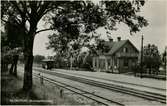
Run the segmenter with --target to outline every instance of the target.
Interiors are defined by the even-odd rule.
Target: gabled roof
[[[108,50],[110,51],[104,54],[108,55],[113,55],[115,53],[122,47],[127,43],[130,43],[134,48],[137,52],[139,52],[137,48],[128,40],[119,40],[121,41],[113,42],[107,41],[103,44],[109,47],[110,48],[112,49]]]
[[[123,46],[127,41],[128,40],[120,40],[122,41],[114,42],[114,44],[110,50],[107,54],[111,54],[112,55],[113,54]]]

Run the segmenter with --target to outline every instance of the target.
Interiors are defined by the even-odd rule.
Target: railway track
[[[125,106],[124,104],[111,100],[106,98],[102,96],[100,96],[91,92],[86,91],[82,89],[80,89],[76,87],[70,85],[56,80],[43,76],[42,75],[43,80],[44,80],[59,86],[63,88],[73,92],[80,95],[92,100],[98,103],[103,105],[110,106],[112,104],[118,105],[121,106]],[[42,77],[37,74],[33,73],[33,77],[34,76],[38,78],[40,78]]]
[[[42,71],[38,70],[41,72],[51,74],[56,76],[59,77],[65,78],[71,80],[76,81],[90,85],[91,85],[102,88],[114,91],[121,93],[122,93],[138,97],[143,98],[149,100],[160,102],[164,104],[166,104],[166,96],[164,95],[154,93],[143,91],[138,90],[134,89],[121,86],[117,85],[111,84],[106,83],[93,80],[79,77],[70,75],[68,75],[60,73],[45,71]]]
[[[84,75],[83,74],[82,75],[77,73],[70,73],[70,72],[65,72],[65,73],[71,74],[72,75],[73,74],[73,75],[77,75],[77,76],[84,76],[84,77],[88,77],[88,78],[95,78],[95,79],[106,80],[106,81],[111,81],[111,82],[120,83],[120,84],[128,84],[128,85],[140,86],[140,87],[150,88],[150,89],[162,90],[162,91],[166,91],[166,89],[163,89],[163,88],[150,87],[150,86],[146,86],[146,85],[139,85],[140,84],[128,83],[128,82],[122,82],[123,81],[111,80],[111,79],[99,78],[99,77],[95,77],[95,76]],[[64,72],[63,72],[64,73]]]

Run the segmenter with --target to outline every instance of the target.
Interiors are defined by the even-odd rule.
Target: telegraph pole
[[[140,63],[141,71],[140,69],[141,75],[140,76],[142,79],[143,67],[143,39],[144,39],[142,34],[141,43],[141,57],[140,61],[141,59]]]
[[[165,57],[164,55],[165,59],[164,62],[165,60],[165,70],[166,72],[167,62],[167,45],[165,48]]]

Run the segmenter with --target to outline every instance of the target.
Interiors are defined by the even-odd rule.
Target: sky
[[[145,4],[142,8],[140,13],[139,13],[140,15],[145,17],[146,20],[147,18],[149,25],[146,27],[142,28],[142,30],[132,35],[130,35],[129,30],[127,26],[122,24],[118,25],[117,26],[118,30],[111,33],[114,40],[115,42],[117,39],[117,37],[121,37],[122,40],[124,40],[128,39],[135,45],[138,50],[140,50],[141,46],[141,35],[145,36],[144,37],[144,45],[147,45],[148,43],[157,45],[160,52],[161,53],[162,53],[167,45],[167,30],[166,32],[167,26],[167,1],[165,0],[147,0]],[[45,44],[49,42],[48,35],[54,32],[52,31],[45,31],[47,32],[42,32],[37,35],[36,36],[34,42],[33,54],[35,55],[40,54],[38,55],[51,56],[55,54],[52,50],[47,50],[46,47],[48,46]],[[101,34],[102,34],[102,38],[106,39],[106,34],[103,28],[100,28],[96,31]],[[44,29],[45,26],[41,24],[43,23],[41,22],[39,22],[38,28],[40,29]]]

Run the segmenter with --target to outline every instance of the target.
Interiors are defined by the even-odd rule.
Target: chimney
[[[113,39],[111,38],[108,40],[111,42],[113,42]]]
[[[121,37],[117,37],[117,40],[120,41],[121,41]]]

